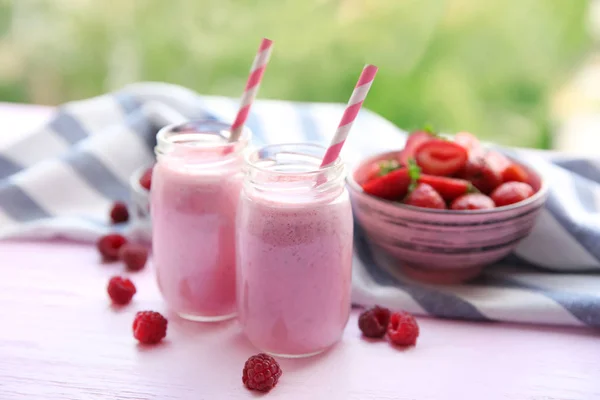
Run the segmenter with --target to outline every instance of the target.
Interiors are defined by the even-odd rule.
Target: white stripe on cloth
[[[548,210],[545,209],[541,211],[531,234],[520,242],[515,251],[518,256],[526,260],[553,270],[580,270],[585,266],[590,270],[598,270],[600,267],[597,260],[587,252],[577,240],[558,223]]]
[[[47,126],[34,134],[26,136],[25,138],[13,144],[8,148],[3,151],[3,156],[21,166],[26,167],[47,159],[58,156],[65,153],[71,148],[70,144],[54,132],[51,127]]]
[[[154,155],[146,145],[142,137],[122,125],[115,125],[108,128],[104,134],[91,136],[78,146],[81,150],[85,150],[92,154],[101,161],[103,165],[116,175],[123,184],[128,185],[132,173],[142,166],[150,166],[154,161]]]
[[[123,125],[125,116],[122,109],[115,100],[113,94],[107,94],[81,101],[66,103],[63,109],[72,116],[80,117],[77,119],[90,134],[104,133],[104,129],[112,125]]]
[[[59,160],[48,160],[37,164],[14,176],[12,181],[45,210],[52,215],[61,216],[87,215],[98,216],[107,216],[112,200],[101,195],[96,189],[92,187],[74,171],[72,167]]]

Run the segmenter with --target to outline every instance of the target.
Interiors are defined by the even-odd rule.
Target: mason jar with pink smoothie
[[[237,291],[238,317],[245,334],[258,349],[277,356],[298,357],[313,355],[324,351],[339,340],[348,320],[351,304],[351,274],[353,235],[352,211],[344,182],[345,169],[340,159],[322,169],[318,168],[326,150],[319,146],[306,144],[268,145],[247,157],[246,172],[238,212],[237,253]]]
[[[214,121],[193,121],[178,125],[165,127],[158,133],[156,150],[157,162],[154,168],[151,195],[153,258],[158,286],[168,306],[183,318],[200,321],[216,321],[231,318],[236,315],[236,260],[235,229],[236,211],[241,189],[243,174],[244,152],[249,144],[250,132],[246,128],[237,141],[229,142],[229,125]]]

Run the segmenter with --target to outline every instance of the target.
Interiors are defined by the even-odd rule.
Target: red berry
[[[107,289],[109,295],[113,302],[114,303],[120,305],[124,305],[129,303],[136,292],[136,288],[132,281],[128,279],[118,276],[113,276],[109,281]]]
[[[153,168],[151,167],[144,172],[139,181],[140,185],[146,189],[149,190],[151,189],[151,185]]]
[[[417,182],[427,184],[434,188],[442,197],[445,201],[451,201],[458,197],[467,193],[473,188],[469,181],[461,179],[437,176],[433,175],[421,174]]]
[[[505,168],[502,174],[502,178],[504,182],[514,181],[528,183],[529,177],[525,169],[519,165],[514,163]]]
[[[502,183],[502,179],[500,171],[493,168],[485,158],[479,157],[477,158],[468,160],[463,170],[458,173],[460,177],[469,181],[480,191],[485,194],[489,194],[493,190]]]
[[[438,192],[435,191],[430,185],[423,183],[419,183],[415,189],[405,198],[404,203],[410,205],[418,207],[437,209],[446,209],[446,205],[443,199]]]
[[[495,203],[491,198],[486,195],[478,193],[470,193],[457,198],[451,203],[451,210],[477,210],[490,209],[495,208]]]
[[[127,222],[129,218],[129,214],[127,206],[124,202],[115,202],[112,207],[110,212],[110,216],[112,223],[118,223]]]
[[[407,168],[400,168],[382,176],[377,177],[366,182],[362,186],[364,191],[369,194],[383,199],[392,200],[398,200],[404,197],[407,193],[411,181],[408,170]]]
[[[416,131],[411,134],[408,138],[404,148],[400,154],[399,157],[400,164],[404,166],[408,166],[409,159],[415,159],[415,150],[422,144],[429,141],[434,139],[436,137],[429,132],[423,131]]]
[[[419,327],[415,318],[409,312],[396,312],[391,314],[387,332],[388,333],[388,337],[392,343],[401,346],[408,346],[415,345],[419,334]]]
[[[282,374],[282,370],[276,360],[272,357],[261,352],[260,354],[252,356],[246,361],[243,370],[242,379],[243,383],[248,389],[266,392],[270,390],[277,385],[278,381]]]
[[[520,202],[530,197],[535,193],[532,187],[526,183],[520,182],[505,182],[494,190],[491,195],[492,199],[498,207],[504,206]]]
[[[489,165],[495,170],[501,173],[513,163],[504,155],[496,151],[490,150],[484,156]]]
[[[484,155],[484,149],[479,140],[475,136],[470,133],[466,132],[460,132],[455,135],[454,142],[460,145],[467,150],[469,158],[479,157]]]
[[[114,261],[118,260],[119,256],[119,251],[122,246],[127,243],[127,239],[123,236],[119,234],[109,234],[104,236],[103,236],[98,240],[96,244],[99,251],[105,261]]]
[[[141,344],[155,344],[161,341],[166,336],[168,321],[160,313],[152,311],[141,311],[136,314],[133,324],[133,335]]]
[[[440,139],[434,139],[420,145],[415,152],[415,160],[421,169],[423,173],[428,174],[442,176],[449,176],[454,174],[463,169],[468,158],[467,151],[461,146],[453,142]]]
[[[387,330],[390,317],[390,310],[379,306],[372,307],[373,308],[366,310],[359,315],[358,325],[364,336],[371,338],[380,338],[384,336]]]
[[[131,271],[138,271],[144,268],[148,258],[148,252],[147,248],[142,245],[133,243],[127,243],[122,246],[119,252],[119,258],[124,262],[127,269]]]

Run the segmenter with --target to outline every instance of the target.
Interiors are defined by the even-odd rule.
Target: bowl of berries
[[[361,162],[347,179],[355,216],[363,228],[370,243],[384,252],[408,278],[434,283],[454,283],[469,280],[479,275],[484,267],[505,257],[530,233],[547,197],[548,187],[543,177],[529,166],[484,146],[471,133],[461,132],[451,138],[441,137],[427,130],[411,133],[403,149],[376,155]]]

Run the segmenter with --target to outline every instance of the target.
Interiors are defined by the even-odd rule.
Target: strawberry
[[[462,170],[458,173],[458,177],[465,179],[471,182],[473,186],[483,193],[488,194],[503,182],[502,181],[501,172],[493,168],[484,157],[477,157],[475,158],[470,158],[467,162]]]
[[[532,187],[526,183],[520,182],[506,182],[497,187],[491,194],[492,199],[498,207],[504,206],[520,202],[530,197],[535,193]]]
[[[453,142],[440,139],[433,139],[421,144],[415,151],[415,158],[416,162],[425,174],[444,176],[453,175],[462,169],[467,161],[468,155],[466,150],[461,146]]]
[[[443,199],[438,192],[429,185],[424,183],[419,183],[408,195],[403,202],[406,204],[418,207],[437,209],[446,209],[446,205]]]
[[[462,179],[445,177],[423,174],[421,174],[417,182],[427,184],[434,188],[442,197],[445,201],[451,201],[458,197],[466,194],[473,190],[473,187],[469,181]]]
[[[512,163],[507,157],[497,151],[489,150],[484,156],[489,165],[495,170],[500,172],[501,175],[505,169],[509,167]]]
[[[383,176],[376,177],[369,180],[362,185],[364,192],[377,197],[388,200],[398,200],[403,198],[407,194],[411,180],[408,168],[400,168],[389,173]]]
[[[479,193],[471,193],[459,197],[454,200],[451,204],[451,210],[473,210],[490,209],[495,208],[495,204],[493,200],[489,197],[483,194]]]
[[[455,135],[454,142],[462,146],[469,153],[469,158],[482,156],[484,153],[484,149],[479,140],[475,136],[470,133],[466,132],[460,132]]]
[[[529,177],[525,169],[518,164],[512,163],[502,172],[502,178],[503,182],[514,181],[528,183]]]
[[[399,160],[400,164],[404,166],[408,166],[409,160],[414,158],[415,154],[415,150],[422,144],[431,140],[435,138],[434,134],[428,130],[421,130],[412,133],[408,138],[404,148],[399,156]]]

